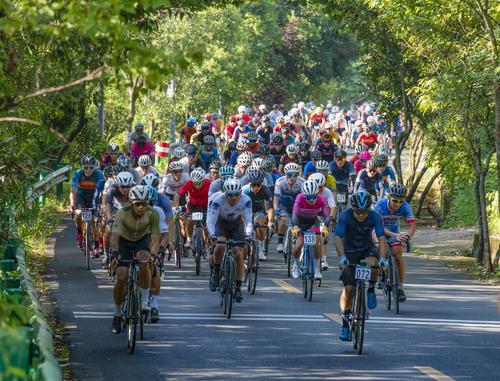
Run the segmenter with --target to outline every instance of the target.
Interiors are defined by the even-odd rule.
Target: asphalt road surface
[[[386,310],[382,296],[378,291],[378,308],[372,312],[366,324],[364,354],[355,355],[351,343],[339,341],[340,321],[338,299],[341,290],[338,270],[331,268],[325,273],[321,287],[314,289],[312,302],[305,301],[301,293],[301,281],[287,278],[283,257],[274,252],[262,265],[255,295],[244,294],[243,302],[233,306],[233,317],[229,320],[223,315],[217,294],[208,290],[208,265],[204,262],[201,276],[194,276],[194,261],[189,257],[180,271],[169,262],[162,285],[159,324],[145,326],[145,341],[138,341],[135,354],[127,353],[125,334],[115,335],[110,331],[113,309],[111,280],[96,260],[90,272],[85,269],[83,255],[74,245],[75,228],[69,220],[55,238],[53,256],[49,261],[47,279],[55,299],[58,317],[65,323],[71,352],[71,361],[74,378],[81,380],[235,380],[239,379],[274,380],[498,380],[500,360],[500,325],[498,303],[499,288],[483,285],[433,262],[407,254],[406,302],[402,304],[400,315]],[[336,255],[332,249],[329,263],[334,266]]]

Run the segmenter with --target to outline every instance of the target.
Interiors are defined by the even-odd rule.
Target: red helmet
[[[232,115],[229,117],[230,122],[236,122],[237,119],[236,116]]]
[[[212,119],[212,115],[210,113],[206,113],[205,115],[205,119],[209,121]]]

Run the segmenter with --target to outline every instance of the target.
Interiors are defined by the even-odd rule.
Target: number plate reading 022
[[[337,193],[336,197],[337,201],[337,203],[341,204],[345,204],[346,202],[346,194],[344,193]]]
[[[85,222],[90,222],[92,219],[92,211],[88,210],[84,210],[83,212],[82,210],[82,221]]]
[[[356,266],[355,273],[355,279],[368,280],[370,279],[371,275],[371,268],[363,266]]]
[[[316,234],[314,233],[304,233],[304,245],[309,246],[315,245],[316,243]]]
[[[192,213],[192,220],[195,221],[199,221],[203,220],[203,213],[199,212],[196,212]]]

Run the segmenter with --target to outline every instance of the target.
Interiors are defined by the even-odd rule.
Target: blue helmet
[[[197,120],[196,118],[192,117],[191,117],[186,120],[186,124],[188,127],[192,127],[196,124]]]
[[[369,209],[372,203],[372,199],[370,193],[369,193],[365,191],[356,191],[351,197],[351,204],[354,209]]]
[[[320,159],[322,157],[322,153],[318,150],[313,150],[315,151],[312,151],[310,155],[311,159]]]
[[[146,187],[148,191],[148,195],[149,201],[153,203],[157,201],[158,199],[158,193],[157,191],[154,187],[150,185],[146,185]]]
[[[229,176],[233,176],[234,172],[234,168],[233,167],[229,165],[226,165],[219,168],[219,174],[223,177]]]

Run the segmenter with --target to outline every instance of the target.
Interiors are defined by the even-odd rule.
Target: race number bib
[[[82,221],[85,222],[90,222],[92,219],[92,211],[90,210],[86,210],[82,211]]]
[[[368,280],[370,279],[371,275],[371,268],[363,266],[361,266],[357,265],[355,271],[355,279]]]
[[[337,193],[336,198],[338,204],[345,204],[346,202],[346,194],[344,193]]]
[[[316,244],[316,234],[314,233],[304,233],[304,245],[308,246],[312,246]]]
[[[203,213],[199,212],[196,212],[192,213],[192,220],[195,221],[202,221],[203,219]]]

